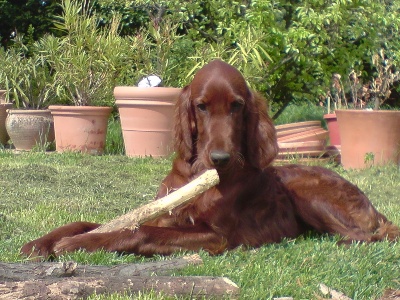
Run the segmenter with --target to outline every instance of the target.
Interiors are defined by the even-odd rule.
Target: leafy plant
[[[384,49],[380,49],[380,50],[372,56],[372,65],[375,67],[376,71],[374,78],[371,81],[369,88],[370,98],[372,102],[373,100],[375,110],[378,110],[381,105],[390,97],[391,91],[394,87],[394,84],[400,81],[400,72],[395,70],[394,62],[393,57],[386,57]]]
[[[142,78],[148,75],[156,75],[162,79],[162,85],[167,86],[174,86],[180,80],[174,77],[180,77],[177,70],[179,69],[182,62],[182,58],[178,58],[176,53],[177,45],[180,41],[181,37],[177,32],[179,25],[175,23],[172,19],[167,16],[159,21],[152,16],[147,28],[142,28],[134,35],[128,38],[135,53],[132,61],[132,65],[131,76],[131,84],[136,84]]]
[[[392,91],[400,80],[400,72],[396,70],[393,57],[386,55],[383,48],[373,54],[371,60],[371,65],[375,70],[370,79],[363,83],[362,78],[362,72],[351,70],[348,76],[348,94],[351,99],[350,103],[348,103],[345,92],[345,88],[346,88],[342,82],[340,74],[336,73],[332,75],[331,86],[326,96],[328,101],[328,113],[330,106],[329,101],[333,99],[334,107],[339,109],[348,107],[355,108],[373,108],[374,110],[378,110],[390,96]]]
[[[0,47],[0,62],[1,66],[0,71],[0,90],[2,90],[6,89],[7,85],[7,76],[6,76],[8,68],[9,68],[10,64],[9,59],[10,59],[10,55],[8,55],[7,51]]]
[[[268,66],[272,60],[267,51],[267,47],[263,42],[262,38],[257,31],[250,27],[245,30],[241,31],[235,36],[235,40],[224,43],[218,43],[204,44],[202,48],[200,48],[194,56],[190,57],[190,59],[195,61],[194,67],[187,73],[187,77],[191,76],[200,68],[205,64],[214,59],[222,59],[238,68],[238,69],[254,88],[258,84],[265,80],[268,75]]]
[[[7,92],[7,99],[13,99],[17,108],[21,108],[38,109],[47,107],[50,101],[54,100],[55,94],[55,88],[54,79],[52,75],[47,62],[43,55],[39,51],[35,51],[32,57],[27,57],[24,51],[25,46],[21,41],[17,40],[19,47],[15,47],[8,50],[2,55],[4,66],[2,73],[3,80],[5,84]]]
[[[115,68],[114,79],[120,83],[136,84],[140,76],[159,72],[167,85],[181,86],[187,83],[195,70],[213,57],[220,57],[227,61],[232,61],[245,72],[251,86],[263,93],[275,102],[276,118],[291,102],[314,101],[330,88],[332,74],[341,74],[344,86],[348,83],[345,77],[354,69],[364,82],[371,79],[375,70],[371,63],[371,56],[384,48],[386,55],[392,58],[394,67],[398,68],[399,45],[397,34],[400,23],[398,16],[400,2],[383,0],[347,1],[244,1],[216,0],[194,1],[164,0],[156,2],[152,0],[97,0],[77,6],[71,11],[69,20],[81,18],[77,12],[94,21],[90,26],[81,19],[76,31],[89,42],[71,43],[76,48],[82,47],[87,53],[79,61],[88,61],[99,70],[109,68],[108,63],[98,65],[98,50],[91,50],[92,33],[104,35],[112,25],[116,14],[120,15],[119,21],[120,33],[130,38],[130,47],[124,54],[130,56],[129,60]],[[93,86],[102,81],[101,73],[93,71],[91,77]],[[63,28],[67,23],[65,11],[58,21]],[[73,37],[64,27],[57,35]],[[110,98],[112,88],[106,93],[98,92],[105,100]],[[259,65],[259,55],[264,61]],[[173,34],[167,37],[168,29]],[[120,47],[112,50],[119,52]],[[63,10],[67,2],[63,2]]]
[[[125,39],[118,35],[119,19],[117,15],[110,24],[103,28],[98,28],[98,20],[91,10],[89,1],[80,2],[73,0],[64,0],[62,3],[63,13],[55,18],[55,26],[65,35],[61,37],[48,36],[44,42],[47,46],[44,54],[55,71],[55,82],[63,88],[59,92],[59,96],[67,96],[73,104],[78,106],[110,104],[115,79],[127,63],[128,54],[132,51]]]

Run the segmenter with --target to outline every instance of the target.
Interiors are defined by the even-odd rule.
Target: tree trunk
[[[203,276],[172,277],[168,276],[143,276],[121,277],[110,276],[110,277],[61,278],[50,278],[42,280],[32,280],[2,283],[0,285],[0,299],[21,299],[50,300],[48,299],[66,300],[86,298],[94,293],[99,294],[122,293],[131,295],[140,292],[145,292],[152,291],[170,296],[188,296],[192,299],[194,298],[213,297],[218,299],[224,296],[229,296],[230,299],[238,298],[239,289],[233,282],[226,278]]]
[[[59,300],[85,298],[95,293],[99,294],[122,293],[130,295],[135,293],[152,291],[170,296],[186,296],[192,298],[212,297],[217,299],[227,295],[231,300],[239,297],[239,288],[227,278],[206,276],[157,276],[153,274],[165,274],[192,264],[201,264],[202,260],[197,253],[190,256],[164,261],[151,262],[139,264],[128,264],[113,266],[92,266],[86,265],[78,266],[76,262],[52,263],[47,262],[41,263],[0,263],[0,299],[55,299]]]
[[[132,264],[124,264],[112,266],[79,265],[73,261],[54,263],[49,262],[37,263],[0,263],[0,283],[15,281],[23,281],[45,279],[49,278],[70,277],[91,277],[114,276],[149,276],[154,274],[161,275],[169,274],[173,270],[180,269],[190,265],[197,265],[202,264],[202,260],[198,254],[187,256],[170,260]]]

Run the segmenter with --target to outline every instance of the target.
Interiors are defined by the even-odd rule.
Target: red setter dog
[[[266,111],[265,100],[251,91],[239,71],[224,62],[216,60],[203,67],[195,76],[191,84],[184,88],[177,102],[174,139],[176,154],[172,169],[162,183],[157,196],[159,198],[187,183],[207,169],[216,168],[220,177],[220,183],[190,202],[173,210],[171,214],[166,214],[144,224],[134,231],[129,230],[107,233],[89,233],[100,224],[81,222],[72,223],[56,229],[46,235],[23,246],[21,252],[26,255],[45,257],[79,249],[90,251],[101,249],[123,253],[132,253],[144,255],[162,254],[167,255],[179,250],[195,250],[203,249],[214,254],[243,245],[257,247],[267,243],[278,243],[284,238],[294,238],[310,230],[321,233],[338,234],[343,237],[343,242],[360,241],[371,242],[385,239],[394,240],[400,236],[400,230],[375,209],[367,198],[358,188],[335,173],[325,168],[294,165],[276,167],[270,166],[278,151],[274,126]]]

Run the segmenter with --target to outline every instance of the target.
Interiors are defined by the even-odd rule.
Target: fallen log
[[[216,170],[212,169],[205,172],[197,178],[175,191],[162,198],[149,203],[114,219],[107,223],[90,232],[108,232],[126,228],[133,230],[141,224],[152,219],[169,212],[174,208],[189,201],[193,198],[219,183],[219,178]]]
[[[121,276],[130,277],[135,276],[166,275],[171,273],[171,271],[181,269],[190,265],[197,265],[202,264],[202,258],[197,254],[168,260],[133,264],[124,264],[112,266],[86,265],[79,265],[75,262],[71,261],[67,262],[20,263],[0,263],[0,283],[16,281],[23,281],[44,279],[49,278],[72,277],[88,277]]]
[[[0,284],[0,299],[48,299],[67,300],[85,298],[93,294],[104,294],[117,293],[134,294],[139,292],[152,291],[169,296],[190,296],[191,299],[208,297],[212,297],[218,299],[227,295],[230,299],[237,299],[239,295],[239,287],[227,278],[220,277],[202,276],[184,276],[180,277],[162,276],[133,276],[131,277],[97,277],[75,278],[52,278],[40,280],[33,280],[13,282],[8,282]]]

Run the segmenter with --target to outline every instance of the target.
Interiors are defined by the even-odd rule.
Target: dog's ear
[[[177,101],[175,108],[174,146],[179,158],[188,161],[193,157],[194,153],[194,140],[196,137],[196,126],[193,109],[191,104],[190,97],[191,92],[190,90],[190,86],[183,87],[183,89]]]
[[[245,139],[246,145],[246,151],[245,158],[254,167],[261,169],[268,167],[278,154],[278,146],[277,142],[276,131],[272,121],[267,112],[266,101],[263,97],[251,91],[251,97],[246,102],[244,115],[246,127]]]

